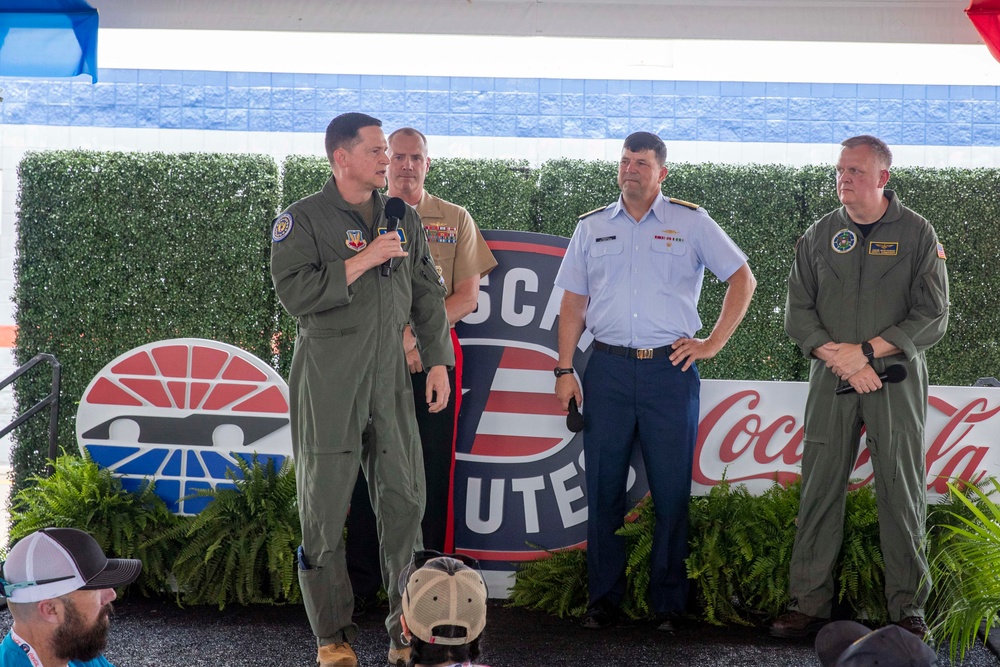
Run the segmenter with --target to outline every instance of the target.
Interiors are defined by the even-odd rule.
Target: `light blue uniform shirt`
[[[703,208],[693,209],[670,201],[661,194],[638,223],[627,213],[620,196],[618,202],[582,218],[577,225],[555,280],[556,285],[565,290],[590,297],[586,315],[586,327],[598,341],[612,345],[645,348],[667,346],[681,338],[692,337],[703,326],[697,308],[706,266],[721,281],[728,280],[746,261],[746,256]]]

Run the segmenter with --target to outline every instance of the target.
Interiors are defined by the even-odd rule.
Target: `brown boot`
[[[358,662],[356,654],[348,643],[344,642],[320,646],[318,650],[317,661],[320,667],[358,667]]]
[[[387,661],[389,666],[396,667],[406,667],[411,654],[411,647],[405,647],[397,649],[390,647]]]
[[[825,625],[829,623],[830,619],[811,616],[797,611],[789,611],[776,619],[770,627],[770,636],[778,638],[804,638],[815,634]]]

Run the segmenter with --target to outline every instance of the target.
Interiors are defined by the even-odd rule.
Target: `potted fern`
[[[244,605],[255,603],[275,604],[301,602],[294,552],[302,539],[297,509],[295,478],[291,459],[286,459],[279,470],[272,459],[262,466],[255,457],[250,464],[239,459],[239,473],[226,472],[234,486],[202,490],[190,497],[206,497],[212,501],[188,523],[177,527],[162,539],[178,539],[184,543],[171,567],[176,579],[178,604],[216,604],[221,609],[234,602]]]

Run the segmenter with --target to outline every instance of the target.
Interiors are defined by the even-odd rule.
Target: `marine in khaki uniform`
[[[401,198],[416,209],[422,220],[437,273],[443,278],[446,290],[445,304],[457,363],[449,375],[452,399],[446,409],[435,413],[430,412],[423,398],[427,375],[410,326],[404,330],[403,339],[414,395],[414,404],[423,451],[426,482],[426,503],[422,526],[424,548],[440,551],[454,550],[453,473],[456,424],[461,402],[462,350],[453,325],[477,308],[480,278],[489,273],[497,263],[467,209],[429,194],[423,187],[430,164],[426,137],[416,129],[404,127],[389,134],[388,195]],[[359,615],[372,607],[381,584],[379,573],[373,564],[377,562],[374,515],[368,502],[366,481],[359,478],[352,499],[352,507],[348,522],[347,564],[355,594],[355,614]]]
[[[336,117],[327,129],[326,150],[334,174],[321,191],[293,204],[275,220],[272,235],[271,272],[277,295],[285,309],[299,321],[289,383],[299,508],[303,539],[298,572],[306,610],[319,647],[318,661],[322,667],[351,667],[358,662],[351,645],[358,631],[351,621],[353,597],[344,559],[343,530],[352,490],[361,466],[372,483],[371,498],[378,520],[383,576],[391,601],[386,625],[390,640],[390,663],[407,654],[400,642],[400,597],[393,584],[420,544],[419,523],[424,503],[423,465],[404,353],[399,342],[407,321],[414,327],[429,369],[425,399],[435,413],[446,407],[449,397],[446,367],[454,363],[444,305],[444,289],[433,265],[418,215],[407,206],[397,234],[386,233],[385,197],[376,190],[385,185],[387,143],[379,120],[355,112]],[[391,259],[391,275],[382,277],[380,267]]]
[[[890,619],[920,637],[927,633],[923,609],[929,593],[928,566],[923,546],[926,506],[926,476],[923,444],[928,388],[925,352],[945,335],[948,318],[948,283],[944,251],[930,222],[904,206],[887,185],[892,154],[882,141],[863,135],[845,141],[837,165],[837,192],[843,206],[812,225],[800,239],[789,278],[785,322],[786,331],[811,363],[805,423],[801,502],[790,574],[790,611],[775,621],[770,634],[780,637],[801,637],[814,633],[830,618],[834,592],[833,571],[842,543],[846,489],[858,452],[862,426],[874,469],[882,553],[885,561],[885,593]],[[892,364],[903,364],[908,374],[902,382],[884,385],[878,376]],[[855,391],[837,396],[836,388],[848,385]]]
[[[457,365],[450,377],[453,400],[447,409],[438,413],[431,413],[417,401],[415,407],[423,445],[427,483],[427,504],[422,525],[425,548],[450,551],[454,548],[452,493],[456,422],[460,407],[462,354],[458,338],[454,331],[455,324],[477,308],[480,280],[498,264],[467,209],[429,194],[423,186],[430,163],[425,136],[414,128],[402,128],[389,135],[389,195],[400,197],[415,207],[422,221],[437,271],[444,281],[447,295],[445,301]],[[425,367],[409,326],[404,332],[403,340],[415,396],[422,391],[426,381]]]

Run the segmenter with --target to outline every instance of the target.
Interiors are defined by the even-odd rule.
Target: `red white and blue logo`
[[[455,480],[456,549],[477,557],[487,569],[510,570],[513,563],[544,557],[547,550],[586,546],[587,507],[582,433],[571,433],[566,426],[566,414],[554,394],[559,309],[563,292],[553,284],[568,242],[566,238],[525,232],[482,230],[499,265],[481,282],[478,309],[456,325],[463,352],[463,394],[457,434]],[[628,497],[639,499],[648,490],[641,465],[633,464]],[[592,338],[586,331],[573,361],[578,375],[582,375],[589,357]]]
[[[177,513],[196,514],[207,504],[207,498],[182,499],[200,489],[233,486],[226,476],[228,470],[240,475],[237,458],[250,463],[255,453],[260,464],[272,458],[278,466],[292,453],[287,383],[269,366],[248,352],[227,344],[202,339],[172,339],[149,344],[131,350],[108,363],[89,384],[81,400],[76,419],[77,437],[81,451],[88,452],[95,462],[120,476],[125,489],[134,490],[147,480],[154,480],[156,493]]]

